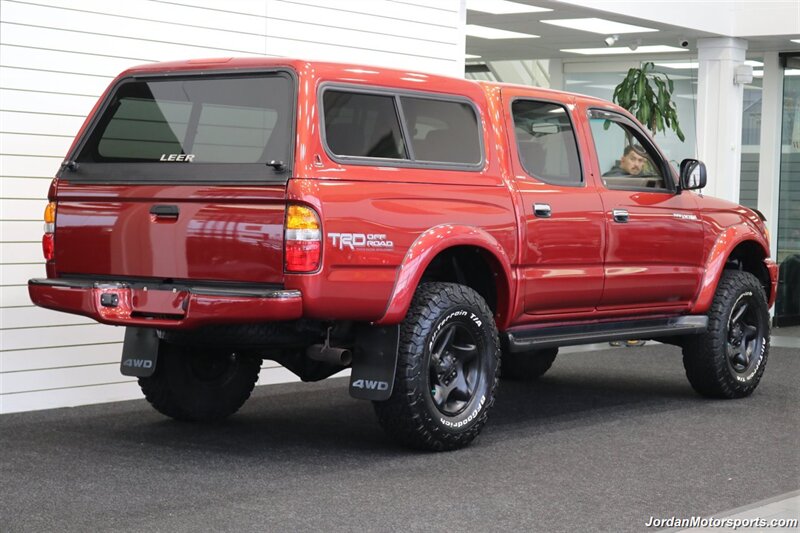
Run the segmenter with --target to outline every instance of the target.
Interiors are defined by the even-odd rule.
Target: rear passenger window
[[[324,138],[328,151],[334,156],[358,158],[378,158],[392,160],[382,163],[408,167],[451,168],[478,171],[484,159],[480,120],[475,107],[465,98],[457,96],[423,95],[378,88],[362,92],[351,89],[328,88],[322,92]],[[375,162],[353,160],[357,164],[382,164]]]
[[[334,154],[342,156],[406,159],[407,156],[402,137],[394,97],[386,95],[365,94],[332,90],[324,91],[323,101],[325,117],[325,133],[328,146]]]
[[[411,140],[414,159],[420,161],[455,163],[475,165],[482,161],[478,126],[478,121],[474,110],[468,103],[409,97],[400,97],[401,104]]]
[[[512,105],[516,141],[521,164],[528,174],[549,183],[564,185],[580,185],[583,181],[576,141],[571,123],[565,108],[557,104],[525,100],[515,100]]]

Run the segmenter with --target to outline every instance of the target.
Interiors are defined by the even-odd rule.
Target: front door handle
[[[539,203],[534,203],[534,216],[541,218],[550,218],[552,213],[551,208],[549,204]]]
[[[620,223],[627,223],[629,220],[629,214],[627,210],[623,209],[613,209],[612,213],[614,221]]]

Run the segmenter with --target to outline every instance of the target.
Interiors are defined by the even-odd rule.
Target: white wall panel
[[[216,0],[129,0],[121,3],[102,0],[0,0],[0,263],[0,413],[137,398],[142,396],[134,380],[118,374],[124,329],[97,324],[87,318],[40,309],[29,302],[27,279],[46,276],[41,254],[42,216],[48,188],[72,141],[96,101],[116,75],[127,68],[144,63],[204,57],[249,56],[282,56],[381,65],[461,76],[463,71],[464,23],[459,0],[238,0],[229,3]],[[273,362],[265,361],[258,384],[297,381],[296,377]]]
[[[45,200],[25,199],[0,199],[0,217],[3,220],[26,220],[30,221],[37,220],[42,220],[45,204]]]
[[[46,157],[37,157],[14,155],[4,155],[0,152],[0,175],[3,177],[7,176],[24,177],[40,177],[53,179],[63,160],[63,154]],[[5,219],[4,213],[0,210],[0,219]]]
[[[0,354],[0,369],[6,373],[19,372],[76,366],[82,366],[115,363],[119,364],[122,348],[122,343],[113,343],[27,350],[7,351]]]
[[[156,57],[167,60],[194,57],[240,55],[259,54],[259,48],[263,50],[263,37],[252,37],[245,42],[240,39],[224,35],[209,37],[205,42],[191,45],[179,42],[181,35],[169,34],[163,35],[164,39],[175,39],[179,41],[141,39],[132,36],[98,33],[79,33],[73,30],[65,30],[58,28],[41,28],[9,23],[0,24],[0,29],[8,38],[7,43],[19,46],[29,46],[33,47],[42,42],[59,41],[64,43],[60,50],[91,54],[101,49],[105,55],[114,55],[127,53],[135,41],[137,57]],[[259,47],[253,46],[252,40],[257,41]]]
[[[5,109],[11,109],[18,111],[41,113],[47,114],[51,113],[56,114],[67,111],[71,114],[75,114],[79,116],[84,116],[88,114],[98,99],[92,96],[84,96],[49,92],[46,86],[37,91],[26,91],[6,89],[0,89],[0,101]]]
[[[0,286],[0,307],[6,308],[9,307],[22,307],[33,306],[29,298],[27,285],[21,286]],[[42,265],[42,271],[45,269]]]
[[[28,279],[46,276],[44,261],[43,260],[39,263],[33,264],[0,264],[0,285],[5,286],[19,286],[27,284]]]
[[[54,7],[81,13],[90,13],[105,14],[107,18],[120,17],[120,21],[135,20],[166,22],[172,25],[184,24],[188,26],[201,27],[218,30],[228,30],[233,32],[263,35],[264,31],[265,2],[259,0],[252,2],[251,11],[247,13],[238,13],[221,9],[208,9],[204,7],[184,5],[178,3],[150,1],[144,2],[109,2],[105,0],[82,0],[78,2],[66,0],[36,0],[37,5]],[[227,3],[238,8],[246,4],[243,0]],[[209,2],[210,7],[226,6],[218,1]]]
[[[111,81],[111,77],[43,71],[38,71],[13,67],[6,67],[0,66],[0,78],[3,88],[8,89],[28,90],[37,91],[46,88],[50,91],[68,92],[72,94],[87,95],[97,98]],[[0,31],[3,31],[2,26],[0,23]]]
[[[86,117],[76,115],[71,116],[8,111],[0,111],[0,131],[10,133],[53,135],[60,135],[72,138],[77,134]],[[44,73],[33,71],[26,71],[19,69],[0,69],[0,78],[4,83],[6,79],[1,76],[3,72],[21,72],[25,75],[33,75],[44,74],[57,77],[61,75],[60,73]],[[46,86],[59,87],[57,83],[49,82]],[[103,87],[111,80],[102,78]],[[34,88],[33,84],[30,88]]]
[[[39,242],[43,229],[43,222],[39,221],[5,221],[0,227],[0,242]],[[7,182],[13,180],[13,178],[6,178]],[[39,180],[43,182],[49,183],[49,180]],[[44,209],[44,202],[42,202],[42,212]],[[47,187],[42,188],[46,191]]]
[[[22,264],[36,263],[42,260],[42,251],[41,244],[37,242],[4,242],[0,244],[0,258],[7,264],[17,263]]]
[[[11,154],[19,154],[49,157],[55,154],[65,154],[72,143],[72,138],[64,136],[35,135],[12,133],[0,133],[0,148],[4,153]],[[23,94],[37,94],[35,93],[27,93],[20,91]]]
[[[37,327],[50,327],[66,325],[95,324],[96,322],[88,317],[58,312],[38,307],[31,307],[22,308],[0,309],[0,329],[4,330]]]
[[[96,343],[118,342],[123,340],[124,334],[124,328],[93,323],[86,325],[62,326],[45,327],[31,330],[22,329],[0,330],[0,342],[4,351],[78,345]]]
[[[0,196],[7,198],[30,199],[40,200],[43,213],[45,200],[52,178],[25,178],[3,177],[0,183]],[[12,231],[21,231],[18,226],[12,224],[8,227],[4,224],[0,229],[0,240],[27,240],[20,238],[11,238],[5,237]],[[38,230],[41,230],[41,224],[38,224]]]
[[[54,49],[26,47],[6,44],[0,44],[0,60],[3,66],[42,71],[63,72],[70,73],[72,68],[76,65],[80,65],[80,73],[89,75],[108,76],[112,78],[128,67],[155,61],[137,55],[135,50],[129,50],[130,57],[115,57],[102,54],[102,49],[86,54],[62,51],[61,49]],[[51,46],[58,46],[54,42]]]

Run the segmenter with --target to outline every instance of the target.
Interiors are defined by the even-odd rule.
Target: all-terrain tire
[[[706,397],[731,399],[748,396],[755,390],[765,370],[769,351],[770,333],[767,300],[759,280],[749,272],[729,270],[723,273],[708,315],[708,327],[707,332],[687,339],[683,348],[683,362],[688,380],[695,391]]]
[[[421,284],[415,294],[407,315],[401,326],[398,361],[392,396],[387,400],[373,403],[380,424],[388,434],[404,445],[418,449],[441,451],[458,449],[470,443],[479,433],[487,421],[488,412],[493,404],[498,379],[500,350],[497,331],[492,312],[479,294],[469,287],[452,283],[433,282]]]
[[[194,346],[172,345],[161,341],[156,368],[153,376],[139,378],[139,384],[147,400],[158,412],[175,419],[185,421],[215,421],[223,419],[235,413],[249,397],[258,378],[261,364],[260,359],[230,351],[210,350]]]
[[[514,381],[532,381],[537,379],[546,373],[551,367],[558,353],[558,348],[547,348],[518,353],[505,352],[502,356],[501,378]]]

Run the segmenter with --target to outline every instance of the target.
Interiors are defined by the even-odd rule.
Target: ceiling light
[[[632,51],[636,51],[639,47],[641,44],[641,39],[635,39],[628,44],[628,48]]]
[[[465,59],[478,59],[482,57],[480,55],[466,54],[465,55]]]
[[[800,69],[787,69],[782,73],[786,76],[800,76]],[[763,78],[764,74],[764,71],[757,71],[753,70],[753,78]]]
[[[680,52],[687,52],[688,50],[681,48],[663,45],[648,45],[638,47],[636,51],[633,51],[627,47],[603,48],[590,48],[568,49],[562,49],[559,51],[584,55],[613,55],[632,54],[657,53]]]
[[[800,44],[800,39],[793,39],[790,41],[796,43]]]
[[[598,18],[578,18],[574,19],[561,19],[541,20],[540,22],[577,30],[601,34],[617,34],[647,32],[657,32],[657,29],[632,25]]]
[[[611,47],[609,46],[613,46],[619,39],[619,36],[617,35],[613,35],[606,37],[604,40],[605,45]]]
[[[695,62],[658,62],[654,65],[673,69],[698,69],[699,63]],[[763,67],[763,63],[758,61],[752,60],[744,60],[744,65],[755,67]]]
[[[698,69],[698,63],[694,62],[658,62],[654,64],[657,66],[669,68],[674,69]]]
[[[524,13],[547,12],[552,11],[552,9],[529,5],[519,3],[505,0],[467,0],[467,9],[470,10],[499,15],[502,14],[515,14]]]
[[[527,34],[478,25],[468,24],[466,26],[466,35],[486,39],[508,39],[531,38],[538,38],[538,35]]]

